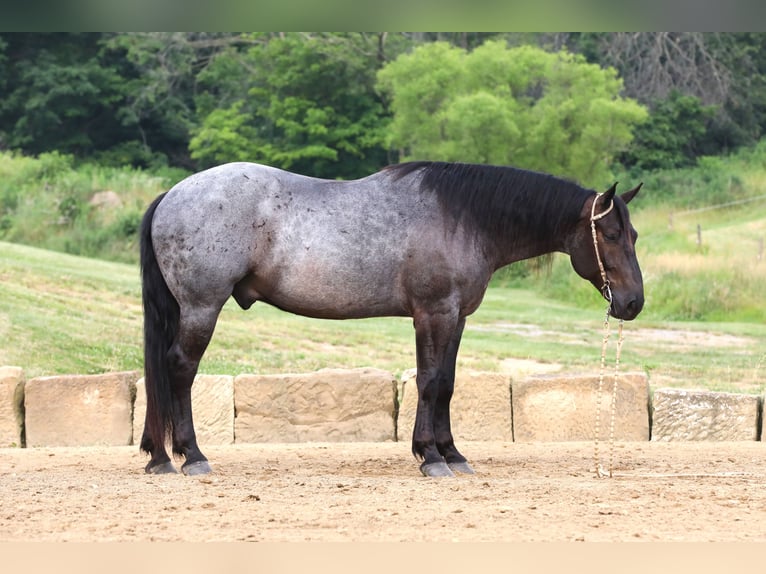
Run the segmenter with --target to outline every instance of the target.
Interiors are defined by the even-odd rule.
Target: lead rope
[[[594,451],[595,471],[598,478],[612,477],[614,446],[614,428],[616,409],[616,402],[621,352],[623,341],[623,321],[620,319],[616,352],[611,403],[609,442],[609,465],[606,471],[601,465],[599,454],[600,423],[601,411],[601,399],[604,381],[606,349],[610,335],[609,316],[609,308],[608,306],[604,323],[604,334],[602,342],[600,374],[596,402],[596,411],[595,432]]]
[[[595,207],[598,200],[598,196],[592,202],[590,223],[595,253],[603,285],[601,289],[602,294],[608,303],[604,323],[604,332],[602,343],[599,380],[596,404],[595,438],[594,445],[594,458],[596,477],[601,478],[612,477],[614,448],[614,427],[616,408],[616,402],[621,350],[623,342],[623,320],[619,321],[618,341],[617,341],[612,393],[609,440],[609,463],[607,471],[602,467],[599,454],[600,423],[601,413],[601,401],[604,379],[606,351],[610,335],[610,326],[609,322],[612,300],[612,295],[608,278],[599,253],[595,222],[608,214],[614,207],[613,199],[608,209],[596,216]]]

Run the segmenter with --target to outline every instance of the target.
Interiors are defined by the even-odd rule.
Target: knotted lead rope
[[[621,350],[623,342],[623,320],[620,320],[615,362],[611,406],[610,428],[609,441],[610,452],[608,470],[604,470],[600,463],[599,450],[601,405],[601,400],[604,378],[606,350],[610,334],[609,320],[612,302],[612,295],[609,281],[599,252],[595,222],[609,214],[614,206],[614,199],[606,210],[599,214],[594,214],[599,195],[592,202],[590,222],[595,253],[602,281],[601,293],[608,302],[604,324],[604,334],[602,342],[599,383],[597,392],[594,453],[595,471],[598,478],[612,477],[614,446],[614,427],[616,407],[617,386],[618,380]]]

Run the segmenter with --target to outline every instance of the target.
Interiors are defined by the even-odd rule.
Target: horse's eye
[[[616,233],[607,232],[603,234],[604,238],[609,241],[616,241],[619,239],[619,235],[620,234]]]

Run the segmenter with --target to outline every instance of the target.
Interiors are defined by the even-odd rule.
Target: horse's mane
[[[469,216],[476,226],[494,234],[502,234],[512,240],[517,234],[538,235],[541,241],[552,234],[567,233],[577,221],[586,198],[594,192],[583,188],[573,182],[543,173],[511,167],[460,163],[418,161],[393,165],[385,169],[393,172],[395,179],[400,179],[414,172],[421,172],[420,189],[433,191],[437,194],[443,206],[459,220]]]

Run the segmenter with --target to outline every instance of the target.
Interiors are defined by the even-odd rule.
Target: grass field
[[[142,369],[140,284],[138,266],[83,258],[0,241],[0,365],[23,366],[28,377],[56,374]],[[323,321],[298,317],[259,303],[246,313],[231,302],[224,309],[213,340],[200,368],[201,372],[221,374],[303,372],[328,367],[375,366],[398,374],[414,365],[414,333],[409,319],[393,318],[345,321]],[[468,321],[457,368],[514,372],[519,360],[560,366],[561,371],[598,371],[604,309],[595,290],[586,287],[578,297],[588,299],[588,306],[555,299],[546,294],[543,276],[540,289],[523,289],[493,284],[478,312]],[[648,372],[652,385],[760,393],[766,388],[766,325],[756,322],[684,322],[660,320],[651,314],[651,303],[636,321],[626,324],[622,368]]]

